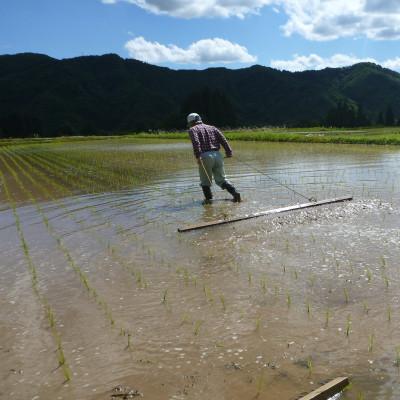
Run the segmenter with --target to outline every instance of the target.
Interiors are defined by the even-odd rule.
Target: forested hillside
[[[175,70],[151,65],[130,59],[123,59],[116,55],[90,56],[59,60],[43,55],[26,53],[0,56],[0,137],[49,136],[83,134],[106,134],[148,130],[185,128],[185,115],[189,112],[198,112],[209,122],[223,127],[260,126],[272,125],[301,126],[325,125],[334,126],[363,126],[371,124],[396,124],[400,114],[400,74],[370,63],[357,64],[351,67],[294,73],[276,70],[258,65],[242,69],[211,68],[206,70]]]

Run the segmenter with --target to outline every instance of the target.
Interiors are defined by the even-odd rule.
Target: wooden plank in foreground
[[[237,222],[241,221],[260,217],[268,215],[275,214],[302,209],[346,201],[350,201],[354,198],[350,197],[341,197],[343,198],[338,198],[323,200],[315,202],[304,203],[291,206],[259,212],[254,214],[246,215],[230,219],[213,221],[206,223],[194,225],[190,225],[182,228],[178,228],[178,232],[185,232],[195,230],[226,224]]]
[[[347,377],[340,377],[331,381],[317,389],[305,396],[300,398],[299,400],[328,400],[329,398],[342,391],[345,387],[349,385],[349,381]]]

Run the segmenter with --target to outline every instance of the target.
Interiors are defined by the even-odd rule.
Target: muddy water
[[[236,157],[225,162],[228,175],[244,196],[243,204],[232,204],[227,194],[216,188],[214,205],[202,206],[196,168],[188,144],[175,142],[114,141],[91,144],[16,148],[0,153],[1,171],[16,207],[13,213],[2,184],[0,211],[0,399],[107,399],[130,390],[149,399],[294,399],[336,376],[351,376],[352,386],[340,399],[399,399],[400,335],[400,270],[400,152],[398,148],[335,145],[234,143]],[[355,201],[272,217],[268,217],[186,234],[177,233],[178,226],[241,215],[306,201],[265,176],[261,171],[309,196],[323,199],[353,194]],[[51,307],[71,378],[67,383],[57,356],[58,343],[42,300]],[[21,245],[21,230],[27,244],[29,256],[37,272],[37,290],[33,286],[26,254]],[[126,185],[126,176],[140,170],[143,164],[149,172],[141,181]],[[65,179],[68,158],[83,180]],[[21,224],[17,230],[16,214]],[[87,184],[94,189],[86,193]]]

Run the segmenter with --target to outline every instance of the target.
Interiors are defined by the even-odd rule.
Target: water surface
[[[294,399],[336,376],[350,376],[354,385],[340,398],[393,399],[399,398],[400,335],[399,331],[400,187],[400,150],[391,147],[233,142],[234,158],[226,160],[226,173],[245,199],[240,205],[226,201],[230,196],[214,186],[215,202],[208,206],[201,206],[202,195],[190,144],[173,141],[109,141],[92,143],[10,147],[0,152],[0,167],[4,178],[0,195],[0,293],[1,375],[0,398],[71,399],[110,399],[117,384],[141,392],[146,398],[175,399],[248,399]],[[177,233],[178,226],[228,218],[307,201],[277,183],[276,179],[308,197],[322,199],[353,195],[354,201],[182,234]],[[72,379],[66,383],[57,356],[58,343],[54,331],[59,335]],[[51,325],[45,305],[50,305],[55,317],[55,331]],[[37,274],[36,290],[27,258],[31,259]],[[29,250],[23,249],[21,232]]]

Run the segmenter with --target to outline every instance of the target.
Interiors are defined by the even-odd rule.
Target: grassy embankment
[[[315,143],[363,144],[388,145],[400,145],[400,127],[393,128],[355,129],[351,130],[341,129],[323,129],[325,128],[297,129],[269,128],[261,129],[224,131],[225,135],[229,140],[247,141],[284,142]],[[187,138],[187,133],[176,132],[176,133],[142,134],[135,135],[138,137],[147,138],[151,138],[155,137],[165,139],[182,139]]]
[[[284,142],[315,143],[361,144],[390,145],[400,145],[400,127],[339,129],[315,127],[317,128],[263,128],[251,129],[223,130],[228,140],[247,141]],[[6,139],[0,141],[0,146],[20,144],[30,144],[64,142],[76,142],[92,140],[129,139],[135,138],[150,139],[177,139],[181,140],[188,139],[187,131],[180,131],[176,132],[143,133],[106,136],[81,136],[50,138]]]

